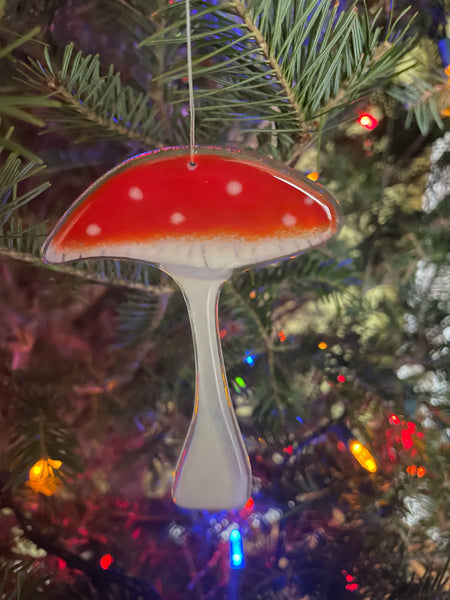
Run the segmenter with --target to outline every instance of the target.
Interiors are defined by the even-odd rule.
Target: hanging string
[[[190,155],[190,166],[196,166],[194,153],[195,141],[195,110],[194,101],[193,84],[192,63],[191,40],[191,30],[190,7],[190,0],[186,0],[186,21],[187,43],[187,60],[188,78],[189,100],[190,131],[189,141]]]

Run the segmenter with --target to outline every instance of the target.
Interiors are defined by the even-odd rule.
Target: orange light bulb
[[[61,485],[61,479],[55,474],[54,470],[59,469],[63,465],[61,461],[48,458],[42,458],[32,466],[29,472],[29,478],[27,485],[36,492],[39,492],[47,496],[54,495]]]
[[[377,466],[376,462],[374,458],[370,452],[362,443],[357,440],[351,440],[349,443],[349,448],[351,453],[361,466],[371,473],[375,473],[377,470]]]

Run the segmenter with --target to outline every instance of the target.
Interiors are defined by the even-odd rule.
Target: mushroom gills
[[[301,253],[326,241],[330,236],[330,230],[324,228],[288,239],[282,237],[263,239],[252,241],[242,240],[217,236],[211,239],[199,235],[197,241],[185,238],[168,237],[160,241],[142,243],[129,241],[125,243],[119,243],[109,247],[104,243],[99,243],[97,252],[93,243],[92,256],[111,257],[119,257],[123,259],[141,260],[147,264],[158,265],[161,260],[167,264],[176,265],[179,270],[187,265],[194,269],[219,270],[228,268],[235,269],[247,268],[256,265],[272,263]],[[61,259],[61,254],[59,248],[51,246],[46,250],[46,261],[55,263],[86,258],[86,254],[80,255],[83,249],[78,247],[68,248]]]
[[[195,405],[188,433],[175,471],[172,492],[174,500],[180,506],[193,509],[223,510],[242,507],[251,496],[251,469],[244,443],[236,419],[231,401],[220,343],[217,313],[220,290],[224,282],[232,275],[232,270],[210,271],[207,278],[198,278],[178,267],[161,265],[162,269],[172,277],[182,290],[188,309],[192,331],[195,358],[196,380]]]

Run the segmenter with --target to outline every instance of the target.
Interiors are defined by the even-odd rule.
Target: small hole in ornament
[[[198,165],[195,162],[189,161],[187,166],[188,168],[188,170],[192,171],[196,169]]]

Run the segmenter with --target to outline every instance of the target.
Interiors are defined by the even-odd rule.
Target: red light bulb
[[[254,505],[254,500],[251,498],[249,498],[249,499],[246,503],[244,507],[245,510],[250,511],[253,509]]]
[[[106,554],[102,556],[100,560],[100,565],[102,569],[106,570],[110,567],[113,562],[113,558],[110,554]]]
[[[358,123],[367,129],[372,130],[378,125],[378,121],[375,117],[368,113],[361,113],[358,119]]]
[[[394,425],[398,425],[400,422],[400,420],[398,416],[394,414],[391,414],[389,418],[389,422]]]

